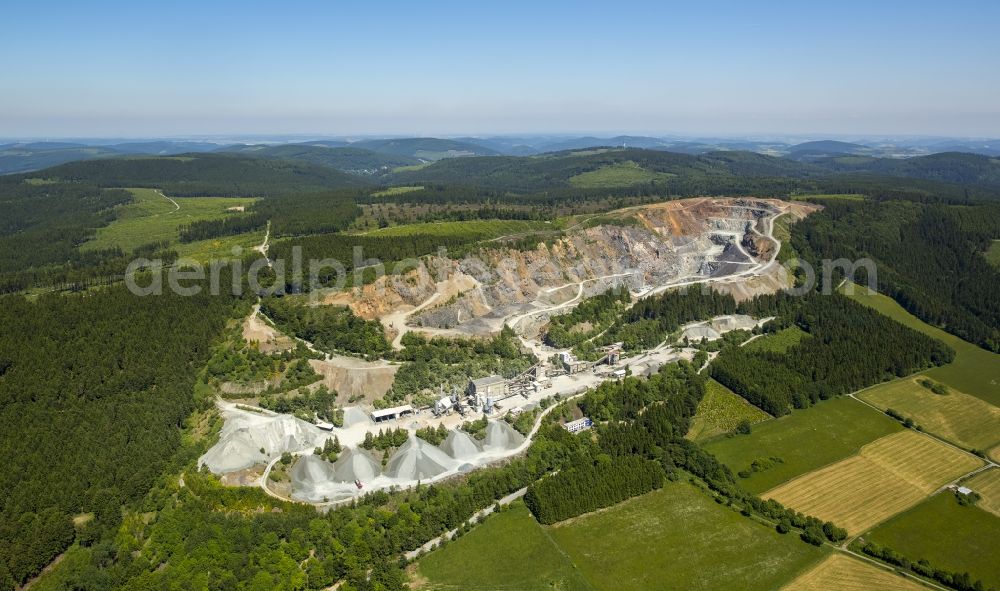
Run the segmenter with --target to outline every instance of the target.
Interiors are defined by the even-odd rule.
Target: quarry
[[[317,424],[247,404],[218,400],[224,423],[218,441],[198,462],[233,484],[255,484],[279,498],[329,507],[355,499],[372,491],[438,482],[524,453],[553,402],[570,399],[609,380],[651,375],[666,363],[693,359],[697,350],[686,343],[711,341],[732,330],[751,330],[768,320],[738,315],[716,317],[683,326],[681,339],[625,355],[618,343],[602,348],[596,361],[578,360],[570,350],[548,347],[539,335],[552,317],[566,313],[588,297],[623,286],[638,300],[673,288],[708,284],[741,300],[788,286],[789,279],[775,258],[782,244],[774,237],[774,220],[784,215],[798,220],[816,206],[770,199],[697,198],[611,211],[598,225],[582,223],[567,229],[559,238],[525,251],[498,246],[480,250],[477,257],[450,258],[431,256],[403,275],[382,277],[367,285],[325,295],[320,305],[347,305],[358,317],[380,321],[393,348],[399,350],[408,331],[429,336],[477,338],[493,335],[505,327],[513,330],[524,352],[537,360],[530,370],[512,378],[470,376],[465,391],[441,389],[434,404],[417,408],[408,405],[375,411],[374,403],[391,389],[398,363],[325,354],[309,363],[322,378],[320,383],[339,394],[344,413],[343,425]],[[293,340],[273,329],[256,307],[242,328],[245,340],[260,339],[269,351],[292,347]],[[386,429],[406,431],[406,442],[383,450],[363,448],[367,436]],[[286,484],[276,488],[269,477],[276,464],[291,455]],[[418,429],[447,429],[447,435],[436,445],[417,436]],[[530,431],[518,432],[512,419],[528,411],[534,418]],[[335,440],[340,450],[332,462],[315,452]],[[476,418],[487,421],[484,429],[473,434],[462,428],[465,422]]]

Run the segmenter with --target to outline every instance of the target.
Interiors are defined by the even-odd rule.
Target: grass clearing
[[[783,587],[781,591],[828,591],[832,589],[847,591],[869,591],[875,589],[882,591],[926,591],[927,587],[911,579],[842,553],[834,553],[814,568]]]
[[[746,350],[751,351],[767,351],[779,353],[784,353],[791,347],[797,344],[804,338],[809,335],[797,326],[793,326],[783,329],[775,333],[766,335],[756,339],[746,344]]]
[[[248,206],[254,202],[254,198],[198,197],[172,198],[181,207],[177,208],[156,189],[127,189],[134,195],[134,202],[119,207],[117,219],[107,226],[97,230],[94,238],[81,246],[83,250],[119,247],[127,253],[137,247],[155,242],[165,241],[177,246],[177,251],[198,252],[205,250],[204,245],[179,244],[180,227],[197,221],[219,219],[229,216],[244,215],[237,212],[228,212],[229,208]]]
[[[776,589],[822,559],[829,550],[804,544],[793,534],[783,535],[728,508],[686,483],[669,483],[662,489],[630,500],[605,510],[585,515],[552,527],[549,531],[559,546],[576,563],[595,589],[603,591],[644,591],[652,589],[717,590],[728,589],[747,591]]]
[[[437,236],[468,236],[480,239],[489,239],[541,231],[553,230],[557,229],[559,225],[540,221],[504,220],[474,220],[470,221],[453,221],[410,224],[388,227],[368,232],[367,236],[409,236],[414,235]]]
[[[887,296],[876,293],[869,293],[867,289],[855,286],[854,292],[849,294],[844,291],[849,284],[840,290],[856,301],[869,306],[905,325],[944,342],[956,350],[956,360],[948,365],[931,369],[923,373],[928,376],[953,388],[986,401],[996,406],[1000,406],[1000,355],[990,352],[926,323],[909,313],[896,302]]]
[[[420,559],[414,570],[417,574],[416,589],[464,590],[485,589],[508,589],[548,591],[553,589],[576,590],[591,589],[586,581],[535,520],[522,502],[518,501],[511,505],[509,510],[490,516],[485,523],[475,528],[469,533]]]
[[[981,579],[987,588],[993,587],[1000,588],[1000,528],[1000,518],[975,506],[960,506],[952,492],[946,491],[936,495],[908,511],[897,516],[865,535],[865,539],[890,548],[914,561],[925,559],[934,567],[954,572],[968,572],[973,580]]]
[[[788,415],[755,425],[750,435],[717,438],[704,444],[705,448],[715,455],[735,473],[746,470],[755,459],[778,457],[783,461],[764,471],[756,472],[739,482],[750,492],[760,493],[790,479],[855,454],[866,444],[879,438],[904,429],[898,422],[878,413],[861,402],[846,396],[821,402],[806,409],[797,410]]]
[[[793,200],[803,200],[807,201],[812,200],[830,200],[853,201],[863,201],[866,197],[865,195],[855,194],[803,194],[799,195],[793,196]]]
[[[234,256],[233,249],[238,247],[242,252],[246,252],[261,244],[266,233],[262,230],[260,231],[193,242],[173,245],[172,247],[181,258],[189,258],[204,262],[214,259],[228,259]]]
[[[1000,518],[1000,468],[990,468],[961,483],[980,495],[981,499],[977,504],[978,507]]]
[[[656,182],[663,182],[675,176],[674,174],[656,172],[645,169],[632,160],[608,165],[593,170],[578,174],[567,179],[571,185],[581,188],[609,188]]]
[[[411,570],[414,589],[469,591],[489,590],[642,591],[657,589],[760,591],[777,589],[821,561],[830,551],[802,543],[795,534],[780,535],[772,528],[738,514],[687,483],[668,483],[664,488],[614,506],[549,527],[540,526],[519,501],[509,510],[493,516],[469,533],[420,559]]]
[[[1000,240],[993,240],[988,250],[986,251],[985,256],[990,264],[1000,269]]]
[[[836,524],[846,529],[850,535],[859,534],[892,516],[916,504],[942,486],[983,465],[981,460],[915,431],[907,430],[880,439],[862,448],[859,454],[799,477],[763,494],[796,510]]]
[[[753,406],[714,379],[710,379],[707,384],[704,398],[699,404],[690,429],[686,436],[690,439],[696,441],[702,441],[717,436],[732,432],[743,420],[755,424],[768,419],[769,415],[763,411]]]
[[[393,196],[423,190],[425,186],[398,186],[394,187],[390,187],[386,189],[372,193],[371,194],[372,197],[380,197]]]
[[[919,375],[888,382],[860,392],[858,397],[884,410],[890,408],[913,420],[925,430],[968,449],[989,450],[1000,443],[1000,408],[950,387],[947,395],[937,394],[920,384],[919,380],[928,378]]]

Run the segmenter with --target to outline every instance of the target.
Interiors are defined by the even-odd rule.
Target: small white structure
[[[314,424],[320,429],[326,431],[332,431],[335,426],[331,423],[323,421],[318,421]]]
[[[962,495],[969,495],[973,493],[972,489],[962,486],[957,487],[957,492]]]
[[[413,409],[410,404],[373,411],[371,414],[373,421],[377,423],[413,414]]]
[[[452,398],[447,396],[441,398],[435,403],[434,412],[437,415],[442,415],[446,413],[452,409],[454,405]]]
[[[593,426],[592,420],[588,417],[582,417],[584,418],[565,423],[564,428],[571,433],[575,433],[589,429]]]
[[[626,373],[627,373],[625,369],[617,369],[612,372],[612,376],[617,380],[623,379],[626,377]]]

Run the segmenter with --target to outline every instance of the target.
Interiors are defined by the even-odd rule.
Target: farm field
[[[784,353],[791,347],[799,343],[804,337],[809,336],[802,329],[797,326],[791,326],[775,333],[763,336],[750,342],[745,346],[747,351],[767,351],[779,353]]]
[[[979,473],[961,484],[970,488],[981,496],[981,499],[976,506],[1000,518],[1000,468],[992,468]]]
[[[765,471],[755,472],[739,482],[750,492],[760,493],[790,479],[855,454],[867,443],[903,429],[898,422],[849,397],[841,397],[821,402],[806,409],[796,410],[790,414],[755,425],[750,435],[717,438],[705,443],[704,447],[715,455],[735,473],[746,470],[754,460],[777,457],[783,460]]]
[[[901,323],[942,341],[955,349],[957,358],[950,364],[925,371],[925,375],[967,394],[972,395],[1000,407],[1000,355],[987,351],[926,323],[912,315],[890,298],[881,294],[869,294],[867,289],[856,287],[849,297],[873,308]]]
[[[867,591],[875,589],[883,591],[923,591],[928,588],[910,579],[845,554],[835,553],[829,556],[813,569],[805,573],[784,587],[780,591],[827,591],[833,589],[844,591]]]
[[[865,535],[865,539],[896,551],[914,561],[925,559],[936,568],[957,572],[968,572],[973,580],[981,579],[986,588],[1000,588],[1000,525],[1000,518],[975,506],[960,506],[952,492],[942,492],[908,511],[893,518]]]
[[[687,483],[671,483],[660,490],[630,500],[603,511],[582,516],[554,526],[548,530],[561,549],[577,564],[595,589],[602,591],[644,591],[652,589],[717,590],[728,589],[747,591],[776,589],[822,559],[829,550],[804,544],[795,534],[782,535],[719,504]]]
[[[832,522],[846,529],[850,535],[859,534],[888,518],[916,504],[942,486],[981,466],[981,460],[944,444],[928,436],[908,430],[884,437],[862,448],[859,454],[799,477],[763,494],[767,498],[772,498],[793,509]]]
[[[606,165],[594,170],[578,174],[569,178],[569,183],[576,187],[583,188],[606,188],[626,186],[667,180],[676,175],[669,173],[663,173],[646,170],[631,160],[614,164]]]
[[[968,449],[988,450],[1000,443],[1000,408],[952,388],[947,395],[936,394],[918,382],[924,376],[913,376],[882,384],[860,392],[858,397],[884,410],[890,408],[911,419],[927,431]]]
[[[179,245],[179,227],[198,221],[216,219],[241,214],[228,212],[227,208],[251,205],[256,200],[252,198],[207,197],[182,197],[172,198],[180,205],[179,209],[153,188],[127,189],[134,195],[134,202],[120,207],[117,219],[107,226],[97,230],[94,239],[80,247],[86,250],[118,247],[127,252],[146,244],[164,241],[183,247],[188,252],[201,252],[205,247],[191,247],[195,243]]]
[[[731,432],[744,420],[754,424],[768,419],[769,415],[763,411],[753,406],[721,384],[711,378],[707,384],[704,398],[700,402],[689,431],[686,436],[690,439],[696,441],[701,441]]]
[[[485,523],[475,528],[469,533],[420,559],[413,570],[416,589],[448,589],[463,590],[508,588],[528,591],[557,589],[584,590],[592,588],[534,519],[524,504],[519,501],[511,505],[509,510],[490,516]]]
[[[687,483],[671,483],[661,490],[549,527],[539,525],[519,501],[508,511],[492,517],[469,533],[420,559],[410,570],[414,589],[470,591],[487,590],[644,591],[650,589],[723,590],[760,591],[776,589],[821,561],[830,551],[805,544],[792,534],[782,535],[719,504]]]

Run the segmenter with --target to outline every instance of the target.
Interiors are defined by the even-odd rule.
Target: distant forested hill
[[[361,148],[385,154],[416,158],[423,160],[437,160],[457,156],[475,156],[496,155],[500,153],[495,150],[479,144],[467,141],[433,138],[395,138],[389,139],[365,140],[352,143],[351,147]]]
[[[949,152],[905,159],[875,158],[860,156],[841,156],[818,160],[815,164],[832,172],[847,173],[870,173],[884,176],[901,177],[970,185],[1000,190],[1000,158],[968,153]]]
[[[7,174],[24,172],[46,168],[68,162],[91,159],[120,157],[123,153],[112,148],[60,142],[56,143],[37,142],[0,145],[0,174]]]
[[[177,196],[271,196],[296,192],[363,186],[368,182],[357,176],[347,174],[330,168],[304,162],[257,158],[224,154],[189,154],[183,156],[126,158],[68,163],[31,174],[40,178],[89,183],[104,187],[153,187],[162,189],[166,194]]]
[[[857,192],[876,192],[888,189],[951,199],[972,195],[979,198],[1000,198],[1000,159],[970,154],[951,153],[906,159],[873,158],[859,155],[843,155],[804,162],[745,151],[717,151],[694,155],[657,150],[612,148],[608,149],[550,153],[529,157],[501,156],[443,160],[416,170],[400,170],[387,178],[394,184],[440,184],[461,185],[522,193],[574,188],[581,191],[591,188],[656,186],[661,194],[691,195],[696,194],[743,194],[753,192],[764,195],[787,193],[796,189],[815,190],[849,190]]]
[[[297,160],[356,174],[371,175],[380,173],[396,167],[421,164],[421,160],[414,157],[378,152],[367,149],[352,147],[330,147],[311,143],[307,144],[287,144],[271,146],[245,146],[230,148],[225,151],[259,157]]]

